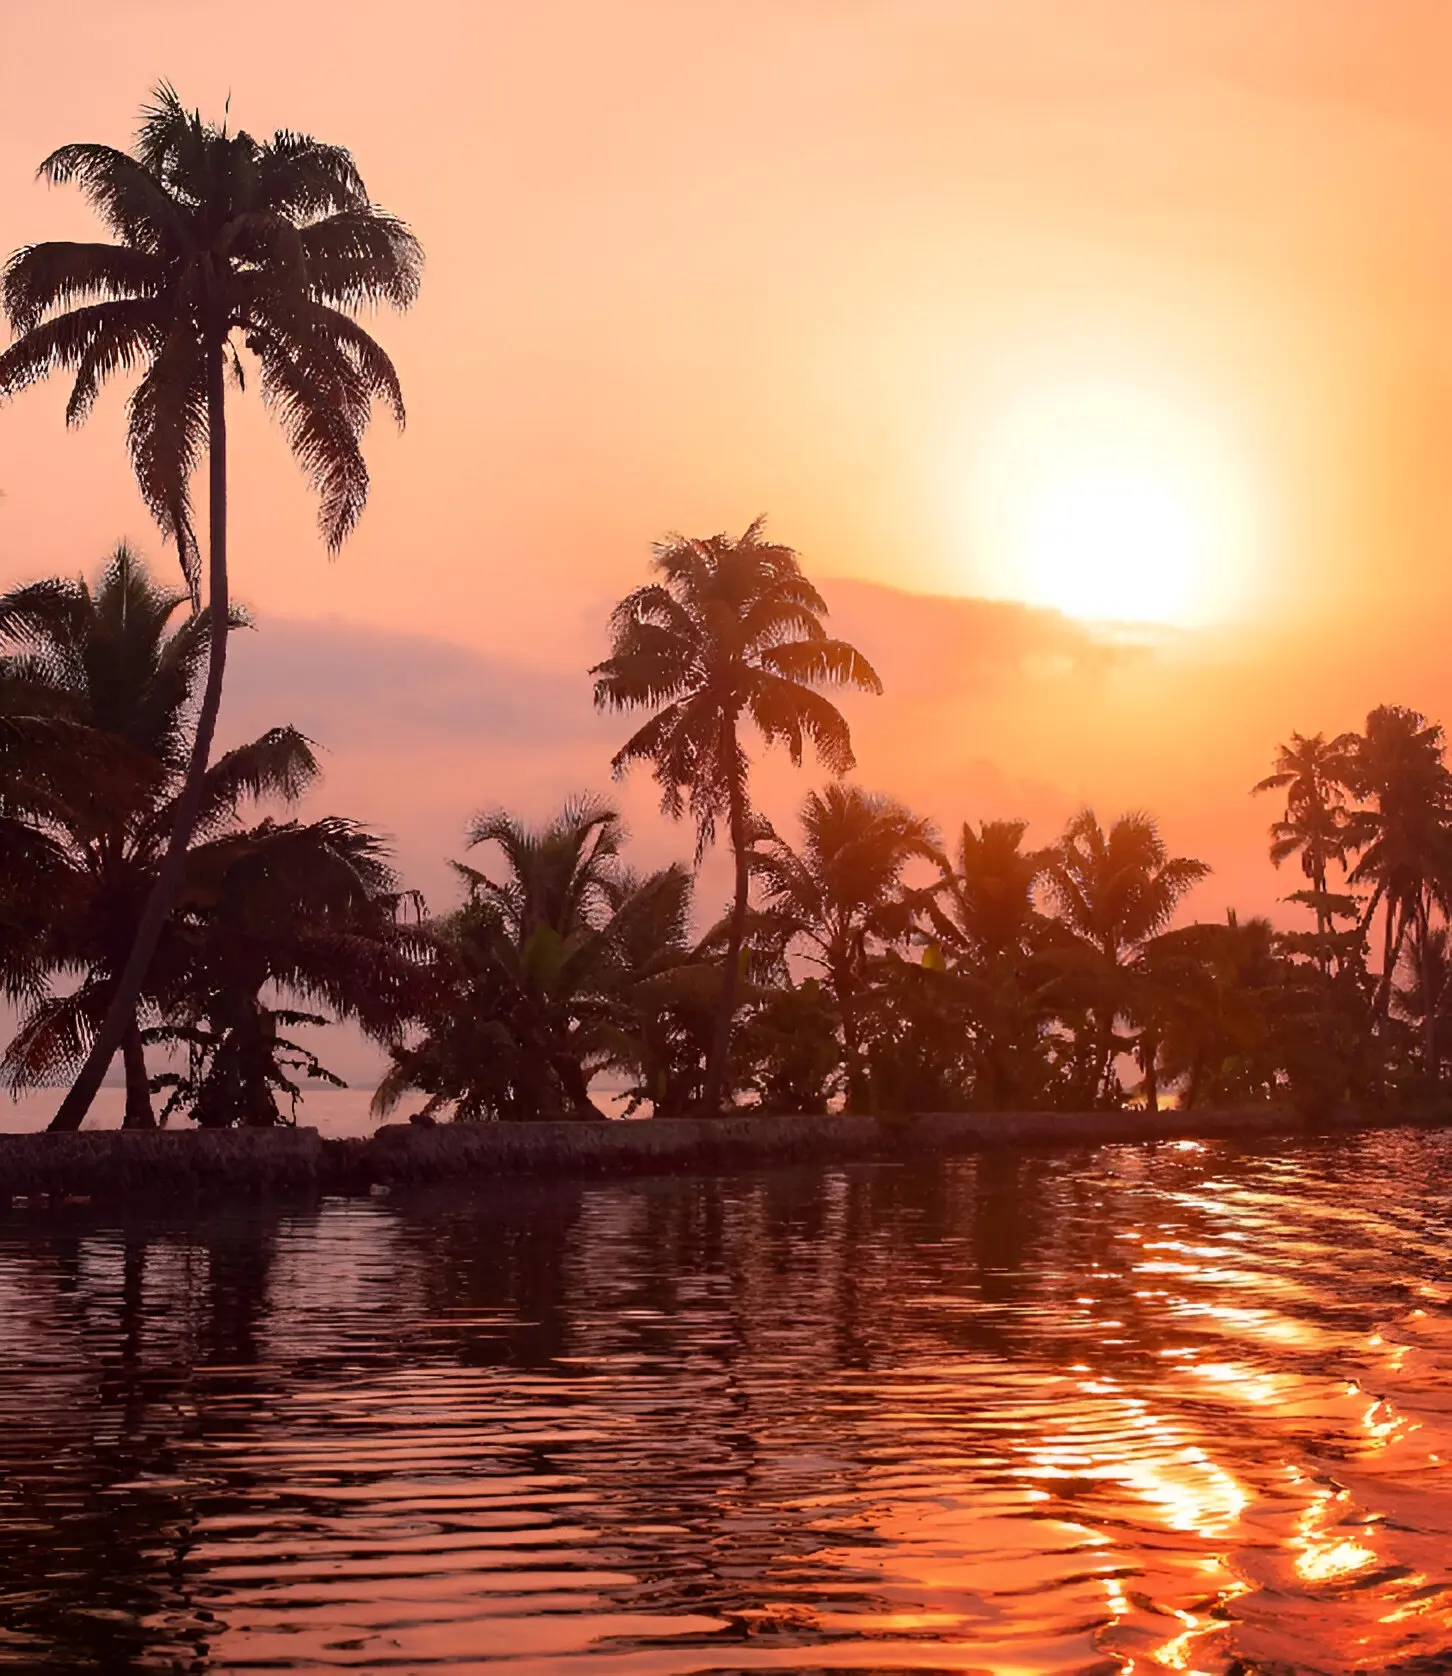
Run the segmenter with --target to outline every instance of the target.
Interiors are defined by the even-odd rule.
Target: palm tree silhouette
[[[188,724],[210,637],[209,612],[203,611],[170,628],[187,595],[155,586],[142,563],[123,545],[90,587],[84,580],[53,579],[23,586],[0,598],[0,694],[10,715],[69,727],[70,739],[52,741],[51,762],[65,759],[71,741],[81,741],[71,786],[30,812],[38,873],[22,874],[28,890],[48,892],[44,927],[29,946],[30,983],[21,991],[28,1010],[4,1061],[14,1087],[44,1081],[76,1065],[111,1008],[177,823],[176,808],[188,766]],[[190,831],[212,839],[234,830],[238,808],[250,798],[269,794],[291,799],[317,775],[309,743],[292,728],[277,728],[224,755],[203,774]],[[148,996],[147,977],[128,999],[122,1034],[129,1127],[152,1122],[137,1008]],[[50,992],[49,977],[65,969],[83,975],[79,986],[64,995]],[[196,861],[190,844],[182,853],[179,887]]]
[[[1349,817],[1345,795],[1353,775],[1358,735],[1346,732],[1328,740],[1322,733],[1306,736],[1293,732],[1289,743],[1278,746],[1274,772],[1252,787],[1252,795],[1279,789],[1287,794],[1284,818],[1272,823],[1270,857],[1275,867],[1299,852],[1302,869],[1314,892],[1318,938],[1325,939],[1331,926],[1326,896],[1328,866],[1346,860]]]
[[[995,820],[961,826],[954,856],[939,855],[940,878],[925,900],[925,927],[973,1022],[974,1053],[980,1104],[992,1109],[1012,1107],[1043,1090],[1048,1078],[1039,1042],[1052,1010],[1051,998],[1057,974],[1041,959],[1048,924],[1036,905],[1036,891],[1054,856],[1050,849],[1023,849],[1028,823],[1022,820]]]
[[[1089,956],[1096,1000],[1092,1066],[1095,1101],[1109,1097],[1114,1079],[1115,1019],[1124,1008],[1131,985],[1125,969],[1131,957],[1151,937],[1165,928],[1184,896],[1211,871],[1206,863],[1191,858],[1170,856],[1153,818],[1139,811],[1120,816],[1106,832],[1092,811],[1085,809],[1069,823],[1044,877],[1063,924]]]
[[[1157,1110],[1161,1076],[1180,1084],[1180,1105],[1186,1109],[1210,1104],[1236,1104],[1273,1098],[1278,1083],[1273,1033],[1284,972],[1272,923],[1260,916],[1242,920],[1231,910],[1223,923],[1197,923],[1161,932],[1143,942],[1133,959],[1127,1013],[1139,1029],[1134,1049],[1143,1077],[1142,1091],[1147,1108]]]
[[[278,995],[354,1019],[373,1040],[392,1045],[423,999],[425,939],[416,919],[417,899],[400,892],[386,851],[378,838],[348,820],[328,816],[309,823],[270,821],[193,847],[179,907],[161,943],[149,983],[159,996],[164,1024],[145,1039],[188,1049],[186,1072],[155,1078],[155,1086],[173,1089],[167,1112],[186,1106],[201,1127],[270,1126],[282,1121],[276,1096],[291,1096],[294,1115],[301,1088],[290,1072],[340,1084],[308,1048],[279,1034],[278,1026],[325,1025],[328,1016],[273,1004]]]
[[[868,1088],[861,1046],[859,998],[868,981],[870,956],[875,948],[903,941],[912,929],[915,899],[902,887],[902,871],[913,858],[931,860],[937,855],[933,827],[893,799],[852,786],[829,784],[823,792],[810,792],[800,810],[802,841],[798,852],[774,834],[757,845],[754,867],[764,884],[765,910],[761,924],[786,946],[795,943],[805,948],[807,961],[819,968],[838,1012],[846,1070],[847,1110],[866,1109]]]
[[[1384,915],[1382,968],[1373,1000],[1375,1017],[1384,1022],[1391,999],[1396,969],[1409,931],[1420,949],[1429,949],[1430,914],[1434,905],[1446,912],[1452,896],[1452,779],[1444,760],[1445,741],[1442,728],[1410,708],[1386,705],[1369,713],[1364,734],[1358,738],[1350,777],[1354,792],[1370,805],[1353,813],[1348,823],[1348,846],[1358,853],[1348,881],[1373,886],[1361,925],[1365,932],[1380,907]]]
[[[373,206],[349,152],[288,131],[263,142],[185,112],[175,91],[163,84],[144,110],[134,153],[98,144],[65,145],[42,162],[40,176],[55,184],[76,182],[116,238],[114,243],[44,243],[19,250],[5,266],[2,301],[17,338],[0,358],[0,395],[11,395],[60,369],[74,375],[66,417],[72,425],[86,418],[103,383],[117,372],[142,373],[129,401],[128,449],[142,497],[177,550],[195,597],[200,591],[201,557],[193,528],[189,481],[205,450],[209,468],[207,599],[211,609],[207,677],[172,838],[107,1016],[52,1128],[78,1128],[123,1037],[175,895],[200,800],[221,698],[229,623],[225,385],[228,369],[243,380],[237,341],[256,360],[262,397],[278,416],[296,459],[321,493],[321,529],[330,550],[340,545],[362,511],[369,482],[359,443],[377,397],[403,422],[402,392],[391,360],[351,316],[362,305],[409,306],[418,292],[422,252],[406,226]]]
[[[435,982],[422,1041],[395,1051],[393,1067],[375,1095],[374,1110],[385,1114],[410,1087],[431,1094],[430,1110],[451,1101],[464,1120],[601,1117],[588,1092],[592,1072],[621,1058],[623,999],[653,966],[659,951],[643,943],[642,930],[670,928],[686,881],[678,867],[639,880],[618,860],[626,836],[618,811],[600,798],[574,798],[553,818],[537,828],[500,809],[481,815],[469,826],[470,847],[491,846],[504,865],[496,874],[455,863],[470,892],[464,906],[435,924]]]
[[[740,964],[748,911],[751,858],[749,760],[741,741],[742,721],[752,722],[767,744],[782,742],[794,766],[800,766],[807,739],[828,771],[840,777],[855,766],[847,721],[816,686],[831,684],[881,693],[881,681],[863,655],[846,642],[828,637],[821,621],[828,607],[803,574],[795,551],[763,538],[763,520],[758,519],[736,540],[722,533],[704,540],[674,536],[656,546],[653,562],[661,580],[636,589],[612,612],[612,655],[594,668],[596,707],[620,711],[648,707],[655,712],[615,755],[612,766],[619,776],[635,761],[651,762],[666,814],[678,819],[688,810],[696,821],[698,861],[725,817],[734,858],[735,884],[722,970],[723,980],[704,1093],[704,1110],[719,1113],[728,1084],[731,1030],[740,986]]]

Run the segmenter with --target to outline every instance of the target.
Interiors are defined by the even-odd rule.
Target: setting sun
[[[1059,610],[1080,619],[1194,626],[1226,616],[1242,602],[1248,566],[1249,493],[1220,442],[1198,416],[1139,391],[1096,385],[1070,385],[1021,400],[980,450],[972,483],[971,538],[982,583],[992,593]]]
[[[1132,469],[1084,469],[1047,483],[1024,513],[1024,576],[1031,597],[1076,616],[1181,623],[1196,618],[1210,561],[1205,529],[1195,508],[1177,486]]]

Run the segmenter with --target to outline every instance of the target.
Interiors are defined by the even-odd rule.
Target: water
[[[1452,1137],[1383,1134],[1321,1142],[1104,1148],[1072,1154],[597,1184],[503,1184],[477,1192],[244,1212],[211,1221],[101,1223],[81,1210],[0,1218],[0,1665],[59,1671],[366,1671],[646,1676],[685,1671],[1315,1672],[1452,1670]]]

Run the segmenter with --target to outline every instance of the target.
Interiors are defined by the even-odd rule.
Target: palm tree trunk
[[[141,1031],[134,1011],[121,1041],[126,1081],[126,1099],[123,1129],[151,1129],[156,1127]]]
[[[735,890],[722,977],[722,989],[707,1066],[703,1104],[705,1115],[716,1116],[722,1110],[724,1094],[728,1085],[731,1033],[740,985],[740,959],[744,940],[749,898],[749,858],[744,787],[738,774],[732,777],[729,814],[730,836],[735,863]]]
[[[1374,995],[1373,1018],[1376,1023],[1384,1023],[1389,1013],[1396,968],[1399,962],[1406,933],[1407,911],[1404,903],[1394,911],[1392,897],[1388,894],[1385,907],[1383,967]]]
[[[1159,1112],[1158,1083],[1158,1039],[1151,1037],[1144,1046],[1141,1059],[1143,1078],[1143,1090],[1147,1110],[1153,1113]]]
[[[208,572],[209,646],[208,670],[191,753],[168,844],[113,998],[88,1056],[50,1125],[52,1131],[74,1131],[80,1126],[131,1023],[158,943],[178,892],[202,796],[222,693],[230,615],[227,560],[226,446],[222,342],[219,336],[207,349],[209,468],[209,568]]]
[[[1424,1012],[1422,1023],[1422,1042],[1423,1072],[1429,1081],[1439,1081],[1440,1069],[1437,1046],[1437,1017],[1441,996],[1433,994],[1433,964],[1429,905],[1424,897],[1419,915],[1418,935],[1419,939],[1418,958],[1421,993]]]
[[[1313,885],[1318,895],[1316,911],[1317,931],[1317,964],[1323,972],[1329,971],[1330,955],[1327,941],[1330,929],[1330,922],[1324,900],[1326,893],[1326,871],[1324,862],[1318,853],[1315,863]]]
[[[872,1104],[862,1062],[860,1021],[857,1013],[855,987],[851,979],[844,974],[833,980],[842,1028],[846,1089],[845,1110],[850,1113],[859,1113],[869,1110]]]

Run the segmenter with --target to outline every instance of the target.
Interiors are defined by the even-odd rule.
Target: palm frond
[[[878,695],[884,690],[880,678],[863,654],[846,642],[833,639],[812,639],[786,642],[763,649],[759,656],[760,665],[776,674],[799,683],[849,686]]]
[[[0,296],[15,333],[20,337],[34,329],[51,311],[94,301],[157,299],[166,287],[165,267],[153,253],[121,245],[54,241],[22,248],[8,258],[0,286]]]
[[[61,146],[41,163],[37,175],[54,185],[74,182],[110,228],[126,245],[155,254],[168,247],[175,249],[190,244],[190,227],[163,183],[141,161],[117,149],[91,142]]]

